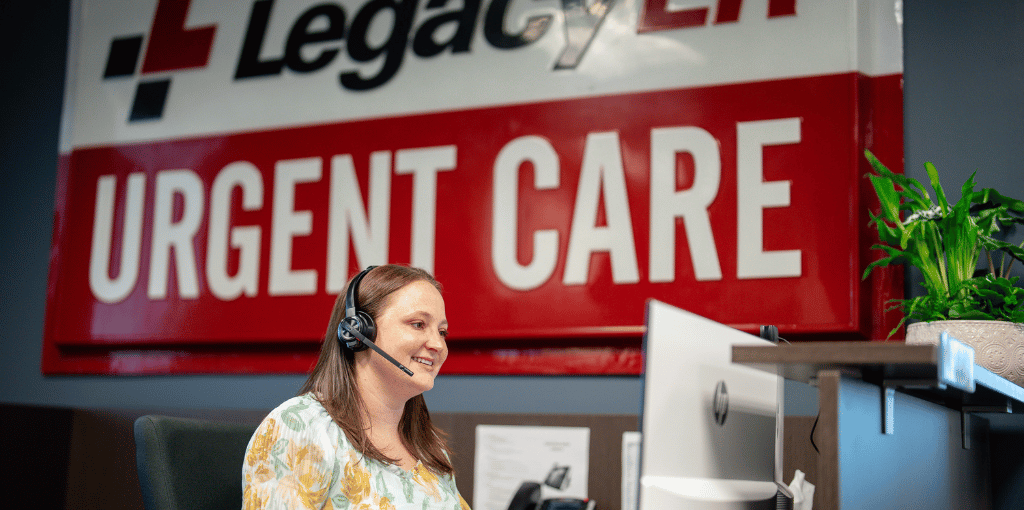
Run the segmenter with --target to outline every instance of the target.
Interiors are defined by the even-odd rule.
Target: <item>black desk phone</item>
[[[595,510],[596,502],[590,499],[568,498],[552,498],[541,500],[541,483],[528,481],[522,483],[510,502],[508,510]],[[560,466],[556,464],[545,478],[544,485],[560,490],[567,488],[570,482],[569,471],[569,466]]]

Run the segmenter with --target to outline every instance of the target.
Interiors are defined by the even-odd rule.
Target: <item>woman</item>
[[[422,393],[430,389],[448,353],[445,341],[448,327],[440,284],[426,271],[397,264],[369,268],[350,280],[348,291],[336,300],[318,362],[297,396],[283,403],[265,418],[248,444],[243,469],[243,504],[245,509],[385,509],[389,508],[469,510],[457,489],[441,431],[432,426]],[[371,342],[395,359],[390,361],[365,345]]]

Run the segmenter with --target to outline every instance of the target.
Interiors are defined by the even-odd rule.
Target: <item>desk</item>
[[[816,484],[815,509],[906,508],[951,509],[968,508],[987,509],[1003,496],[993,497],[991,465],[1000,452],[990,450],[990,421],[978,413],[999,411],[1017,424],[1024,422],[1024,407],[1024,389],[974,364],[974,391],[943,385],[940,372],[949,362],[947,352],[939,346],[881,342],[810,342],[775,346],[734,346],[732,361],[752,365],[767,365],[787,378],[818,386],[819,416],[811,440],[817,449]]]

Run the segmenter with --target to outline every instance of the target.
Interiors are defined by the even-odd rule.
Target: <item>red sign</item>
[[[455,371],[487,372],[476,346],[535,346],[529,339],[635,348],[642,331],[644,302],[651,297],[744,329],[771,322],[787,333],[880,334],[869,322],[877,303],[866,302],[859,278],[864,246],[861,147],[848,127],[857,125],[866,86],[898,99],[898,77],[868,81],[853,73],[770,82],[610,96],[185,140],[75,150],[67,161],[61,187],[81,191],[60,197],[50,302],[45,365],[51,371],[90,371],[135,357],[141,372],[160,369],[170,350],[227,351],[244,358],[253,350],[266,361],[250,366],[185,357],[172,363],[178,371],[277,371],[275,349],[300,355],[279,365],[281,371],[305,371],[324,332],[332,303],[350,275],[363,266],[395,260],[433,268],[445,290]],[[873,124],[898,133],[899,109]],[[465,342],[471,362],[459,363],[457,353]],[[617,353],[598,349],[600,359]]]
[[[451,5],[415,0],[400,2],[243,0],[235,10],[210,0],[82,0],[73,10],[43,359],[45,373],[306,372],[314,361],[334,301],[351,275],[369,264],[404,262],[433,271],[443,284],[451,335],[445,373],[638,374],[646,302],[652,298],[745,330],[773,323],[789,338],[883,338],[894,325],[883,304],[903,291],[898,272],[882,272],[862,283],[860,273],[872,257],[866,219],[871,197],[862,150],[869,148],[894,167],[902,154],[901,49],[892,7],[881,0],[822,2],[718,0],[678,8],[661,0],[541,3],[513,0],[471,0]]]

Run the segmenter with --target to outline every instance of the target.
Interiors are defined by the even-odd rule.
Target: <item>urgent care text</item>
[[[351,154],[276,160],[271,171],[239,158],[216,171],[209,186],[193,168],[170,168],[124,175],[104,174],[96,178],[88,279],[93,296],[103,303],[118,303],[131,294],[145,273],[146,296],[152,301],[168,298],[170,279],[176,278],[177,299],[194,299],[200,296],[200,277],[212,295],[221,300],[260,295],[314,295],[321,285],[328,294],[340,293],[349,274],[350,247],[361,265],[376,264],[399,258],[388,252],[391,232],[392,175],[412,177],[409,263],[433,271],[439,229],[445,236],[482,235],[486,232],[450,232],[435,223],[438,206],[459,207],[450,196],[475,190],[456,190],[445,184],[446,176],[461,171],[458,144],[373,151],[368,161],[356,161]],[[791,117],[735,123],[737,231],[715,233],[708,211],[719,195],[723,169],[720,142],[705,128],[683,125],[649,129],[649,225],[633,225],[620,137],[616,131],[587,132],[577,182],[564,182],[561,155],[544,136],[530,135],[512,138],[493,155],[492,177],[490,258],[495,276],[510,289],[531,290],[553,279],[560,258],[565,260],[561,283],[568,286],[585,285],[592,255],[604,251],[610,259],[614,284],[635,284],[641,279],[633,228],[648,228],[650,244],[647,277],[650,282],[675,282],[677,233],[684,231],[696,281],[722,280],[723,276],[716,236],[736,237],[736,279],[800,277],[802,250],[764,250],[764,209],[789,207],[791,181],[764,181],[763,160],[766,146],[801,144],[801,118]],[[517,223],[520,205],[520,172],[532,166],[534,191],[576,186],[570,230],[544,229],[524,233]],[[295,193],[304,187],[327,202],[327,238],[323,269],[293,267],[294,241],[312,233],[314,211],[296,206]],[[269,223],[241,224],[233,216],[233,197],[240,197],[241,211],[260,211],[270,207]],[[677,190],[677,160],[682,154],[693,159],[692,185]],[[261,260],[261,245],[269,235],[269,261]],[[356,166],[367,165],[367,183],[358,180]],[[260,266],[269,263],[265,284],[261,285]],[[560,236],[568,235],[567,249],[560,253]],[[517,255],[524,249],[533,254],[528,261]],[[686,229],[676,230],[680,220]]]

